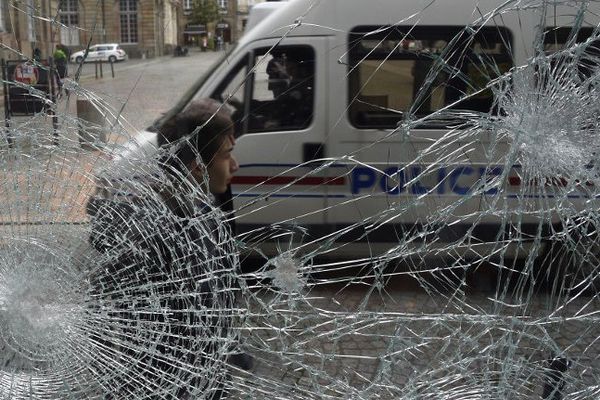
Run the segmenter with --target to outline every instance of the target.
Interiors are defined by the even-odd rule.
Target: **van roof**
[[[404,0],[400,3],[396,0],[379,0],[375,2],[360,0],[292,0],[285,2],[270,2],[261,4],[276,4],[276,6],[264,6],[271,12],[262,14],[267,16],[258,23],[242,37],[241,42],[247,42],[262,38],[289,36],[335,35],[339,33],[345,34],[355,26],[364,25],[382,26],[387,25],[452,25],[463,26],[478,19],[481,14],[488,12],[498,7],[498,0],[453,0],[451,3],[445,0],[434,1],[428,5],[421,0]],[[471,16],[472,10],[478,10],[477,14]],[[262,12],[259,7],[258,14]]]
[[[252,6],[249,13],[245,28],[245,32],[249,31],[265,19],[276,10],[277,10],[285,6],[287,2],[263,2]]]
[[[540,22],[538,13],[530,7],[524,7],[519,1],[477,0],[435,0],[427,3],[422,0],[379,0],[375,2],[360,0],[292,0],[284,2],[270,2],[261,4],[276,4],[276,6],[265,6],[271,11],[259,22],[241,38],[240,45],[259,39],[287,36],[319,36],[346,35],[355,26],[413,25],[464,26],[484,20],[489,25],[501,25],[518,30],[529,29],[533,31]],[[574,6],[557,5],[547,16],[549,26],[556,24],[572,26],[574,22]],[[486,14],[492,13],[497,16],[501,13],[501,18],[486,19]],[[589,8],[599,12],[597,3],[590,3]]]

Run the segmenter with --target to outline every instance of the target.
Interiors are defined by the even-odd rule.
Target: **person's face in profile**
[[[208,165],[207,169],[209,181],[209,191],[213,194],[221,194],[226,192],[227,188],[230,183],[234,173],[240,168],[232,153],[235,145],[235,139],[233,135],[228,134],[219,149]]]

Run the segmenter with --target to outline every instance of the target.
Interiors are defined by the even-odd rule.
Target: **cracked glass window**
[[[231,14],[218,16],[233,29],[222,50],[200,47],[201,36],[181,44],[159,28],[189,23],[163,5],[122,1],[127,7],[57,1],[38,8],[25,0],[2,4],[3,19],[23,28],[1,33],[3,121],[0,144],[0,399],[39,399],[594,399],[600,395],[598,191],[600,41],[600,6],[594,1],[490,0],[421,1],[299,0],[258,4],[250,11],[251,27],[238,35]],[[59,77],[51,57],[60,37],[66,56],[125,38],[128,60],[114,63],[70,63]],[[109,29],[137,9],[127,32]],[[74,30],[64,15],[81,9]]]

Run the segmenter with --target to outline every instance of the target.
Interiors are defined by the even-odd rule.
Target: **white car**
[[[87,56],[85,56],[86,50],[82,50],[74,53],[70,56],[70,61],[79,64],[83,61],[87,62],[98,61],[114,62],[119,61],[126,60],[128,57],[126,53],[119,44],[113,43],[109,44],[99,44],[90,46]]]

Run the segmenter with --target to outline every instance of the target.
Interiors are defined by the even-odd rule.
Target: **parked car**
[[[72,54],[69,61],[79,64],[83,61],[87,62],[96,61],[102,61],[113,62],[125,60],[129,57],[119,44],[112,43],[110,44],[99,44],[90,46],[87,56],[85,56],[86,50],[77,51]]]

